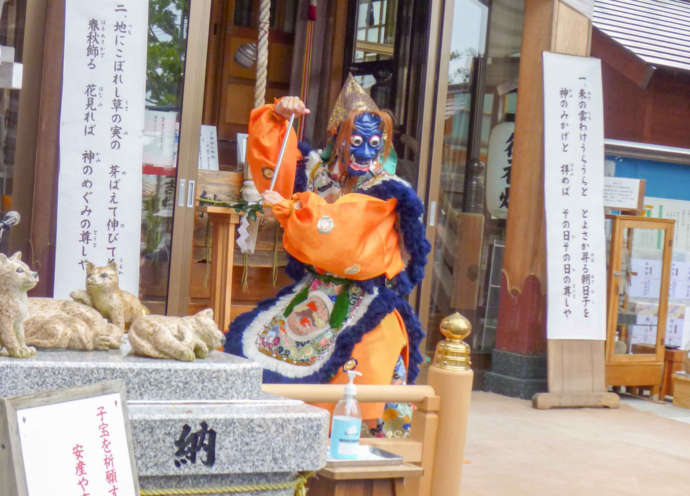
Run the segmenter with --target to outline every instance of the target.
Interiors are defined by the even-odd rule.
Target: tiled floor
[[[649,400],[626,396],[621,396],[621,403],[628,405],[638,410],[648,412],[666,418],[690,424],[690,409],[673,406],[671,402],[666,401],[662,403]]]

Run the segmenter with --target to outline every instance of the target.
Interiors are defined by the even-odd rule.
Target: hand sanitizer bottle
[[[361,430],[361,410],[359,404],[355,398],[356,394],[356,388],[354,384],[354,376],[363,374],[354,370],[346,370],[349,377],[349,382],[345,387],[345,393],[343,398],[336,404],[333,414],[331,432],[330,454],[331,458],[340,459],[356,459]]]

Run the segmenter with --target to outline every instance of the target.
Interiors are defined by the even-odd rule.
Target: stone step
[[[299,472],[310,472],[322,468],[325,464],[328,441],[329,415],[327,411],[297,401],[264,395],[258,400],[175,402],[129,401],[128,407],[135,459],[142,489],[191,488],[290,481]]]
[[[205,400],[252,399],[260,397],[262,370],[258,364],[245,359],[217,351],[212,351],[207,358],[186,362],[135,356],[129,353],[129,346],[125,343],[121,349],[108,351],[38,350],[37,354],[27,359],[18,359],[0,355],[0,397],[9,397],[63,389],[119,379],[125,382],[128,400]]]

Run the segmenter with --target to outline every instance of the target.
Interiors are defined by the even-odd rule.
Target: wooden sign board
[[[0,400],[0,495],[32,496],[117,494],[117,496],[139,496],[139,488],[127,414],[124,384],[120,380],[77,388]]]

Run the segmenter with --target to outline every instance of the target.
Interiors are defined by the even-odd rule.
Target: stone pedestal
[[[134,451],[141,489],[197,488],[278,483],[293,480],[298,473],[318,470],[325,465],[329,417],[326,411],[304,403],[261,393],[261,368],[253,362],[217,351],[212,352],[208,358],[189,363],[132,356],[126,344],[122,350],[88,352],[41,350],[34,357],[24,360],[0,356],[0,397],[9,397],[67,388],[116,379],[125,381]],[[233,493],[243,495],[292,496],[294,489]]]
[[[491,370],[484,373],[483,386],[485,390],[508,396],[530,399],[537,393],[547,391],[546,368],[546,358],[544,354],[530,355],[496,349],[492,351]]]

